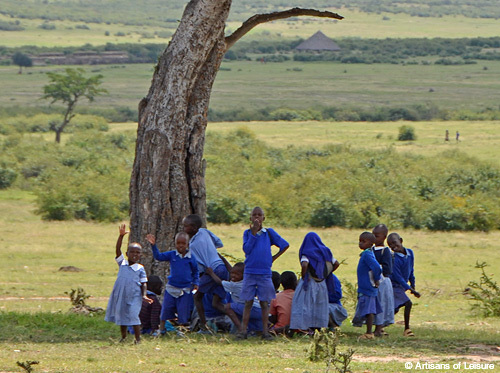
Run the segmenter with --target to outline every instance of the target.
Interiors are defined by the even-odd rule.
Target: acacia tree
[[[12,60],[15,65],[19,66],[19,69],[18,74],[22,74],[22,68],[25,67],[32,67],[33,65],[32,59],[27,55],[21,52],[17,52],[12,56]]]
[[[232,0],[190,0],[186,7],[178,27],[169,45],[159,59],[148,95],[140,101],[135,159],[130,183],[130,225],[131,231],[130,240],[145,243],[145,233],[154,233],[160,247],[171,247],[176,232],[180,231],[183,217],[194,213],[205,217],[206,211],[204,175],[205,165],[203,154],[208,107],[212,86],[225,53],[235,42],[260,23],[296,16],[311,16],[343,19],[337,14],[332,12],[295,8],[285,11],[253,16],[231,35],[225,37],[224,31]],[[156,273],[149,250],[145,250],[142,262],[150,273]]]
[[[85,71],[80,68],[75,69],[69,68],[65,68],[65,74],[61,74],[53,72],[48,72],[47,75],[51,82],[44,86],[44,94],[43,99],[51,99],[51,104],[60,100],[66,106],[63,119],[61,123],[51,122],[50,127],[56,134],[55,142],[60,143],[62,133],[71,120],[75,115],[74,110],[77,103],[81,98],[85,98],[91,102],[98,96],[108,92],[100,86],[103,76],[99,74],[86,78],[84,75]]]

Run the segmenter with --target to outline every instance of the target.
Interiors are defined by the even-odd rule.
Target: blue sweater
[[[290,245],[278,233],[271,228],[264,228],[255,235],[253,235],[250,229],[245,231],[243,237],[243,250],[245,254],[245,273],[252,274],[267,274],[271,275],[272,259],[271,244],[279,247],[281,251]]]
[[[333,291],[329,291],[328,295],[329,301],[329,303],[333,303],[341,305],[342,292],[341,285],[341,284],[337,276],[332,273],[334,288],[333,286]]]
[[[406,255],[399,253],[394,253],[394,263],[393,272],[390,278],[394,286],[401,286],[406,290],[410,290],[409,281],[414,290],[415,288],[414,265],[414,255],[412,250],[405,248],[406,252]]]
[[[373,287],[370,281],[369,271],[371,270],[373,273],[373,281],[380,281],[381,270],[380,266],[375,257],[371,249],[366,249],[361,253],[360,258],[357,269],[358,289],[358,293],[369,296],[377,296],[378,292],[378,288]]]
[[[390,248],[386,247],[377,250],[374,246],[372,250],[378,263],[382,266],[382,272],[385,277],[389,277],[392,273],[393,269],[393,259],[392,254]]]
[[[179,253],[175,250],[160,253],[156,245],[153,245],[152,248],[154,259],[161,261],[170,261],[170,276],[168,276],[168,283],[173,286],[179,288],[186,288],[192,285],[199,285],[199,275],[197,262],[195,256],[191,253],[187,252],[184,257],[181,257]]]

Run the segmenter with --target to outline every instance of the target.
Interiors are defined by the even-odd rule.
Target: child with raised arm
[[[151,245],[154,259],[160,261],[170,261],[170,274],[168,277],[168,282],[165,287],[164,300],[162,305],[160,330],[163,331],[166,320],[173,320],[177,317],[177,323],[181,325],[188,325],[193,306],[193,297],[191,292],[198,289],[199,281],[198,268],[196,259],[189,249],[188,241],[190,237],[184,232],[176,233],[175,240],[175,250],[160,253],[157,247],[155,238],[152,234],[148,234],[146,238]]]
[[[374,334],[377,338],[383,335],[388,335],[383,328],[394,323],[394,298],[391,280],[389,278],[392,273],[393,267],[393,259],[391,249],[385,246],[385,241],[389,230],[385,224],[378,224],[372,231],[375,237],[375,244],[372,248],[375,257],[382,269],[382,275],[378,289],[378,293],[377,297],[380,303],[382,309],[381,313],[375,315],[374,321],[375,329]]]
[[[214,307],[221,303],[221,299],[225,299],[226,293],[222,285],[216,283],[206,271],[210,267],[216,275],[222,280],[229,280],[229,274],[226,267],[218,254],[217,249],[223,247],[222,241],[216,235],[204,228],[202,228],[203,222],[200,216],[194,214],[188,216],[183,220],[184,230],[190,237],[189,246],[195,256],[198,263],[198,268],[200,276],[200,283],[198,291],[194,295],[194,301],[200,321],[200,333],[211,333],[206,326],[206,318],[203,303],[204,294],[208,293],[213,295],[213,303]]]
[[[133,326],[135,337],[135,343],[138,344],[141,338],[141,322],[139,316],[141,310],[143,298],[149,303],[153,303],[147,296],[147,277],[144,267],[139,262],[141,255],[141,245],[137,243],[129,243],[126,253],[128,260],[124,258],[121,249],[123,238],[127,233],[125,224],[119,225],[119,236],[116,245],[116,254],[115,259],[119,266],[119,270],[116,281],[109,299],[106,311],[105,321],[112,322],[120,326],[121,336],[120,342],[124,341],[127,335],[127,326]]]
[[[375,315],[383,311],[377,298],[379,281],[381,276],[381,269],[371,249],[375,241],[375,236],[370,232],[363,232],[359,238],[359,247],[362,251],[357,269],[358,291],[358,300],[356,309],[352,324],[355,326],[361,327],[366,320],[366,333],[360,336],[359,339],[375,339],[372,330]]]
[[[396,233],[391,233],[388,237],[387,243],[394,252],[394,264],[391,279],[393,287],[395,312],[396,314],[403,305],[404,307],[404,317],[405,329],[403,335],[407,337],[413,337],[414,334],[410,328],[410,314],[412,306],[412,303],[406,294],[407,289],[415,296],[419,299],[420,295],[415,289],[414,262],[414,255],[412,250],[407,248],[403,247],[403,239]],[[407,285],[409,281],[411,285]]]
[[[254,299],[257,295],[260,303],[262,316],[262,338],[268,340],[272,338],[268,330],[268,322],[269,302],[275,298],[275,289],[272,280],[272,263],[288,249],[289,245],[273,228],[263,228],[263,224],[265,217],[263,209],[259,207],[256,207],[252,210],[250,218],[251,222],[250,228],[245,231],[243,237],[243,250],[245,254],[245,270],[243,280],[243,286],[241,294],[241,299],[245,301],[245,306],[240,330],[237,336],[238,340],[247,338],[247,329]],[[272,256],[271,245],[279,246],[279,252]]]

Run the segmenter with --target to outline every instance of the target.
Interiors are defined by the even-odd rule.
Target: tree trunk
[[[186,215],[194,213],[204,217],[206,213],[203,151],[208,108],[211,89],[225,51],[224,28],[232,0],[191,0],[187,5],[178,28],[169,45],[159,60],[148,95],[140,102],[136,150],[130,186],[130,242],[140,242],[144,247],[142,262],[149,274],[162,274],[162,268],[153,265],[151,252],[145,238],[146,233],[154,233],[160,251],[173,250],[175,233],[182,231],[182,220]]]

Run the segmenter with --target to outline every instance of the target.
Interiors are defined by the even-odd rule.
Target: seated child
[[[279,292],[279,288],[281,283],[281,278],[280,273],[276,271],[272,271],[272,280],[275,290],[276,294],[280,293]]]
[[[405,329],[403,335],[408,337],[412,337],[415,335],[410,328],[410,314],[412,306],[412,303],[406,294],[407,289],[408,290],[419,299],[420,295],[415,289],[414,264],[414,255],[412,250],[407,248],[403,247],[403,239],[396,233],[391,233],[388,237],[387,242],[389,246],[394,252],[394,260],[393,271],[391,277],[393,288],[395,313],[397,313],[401,307],[405,307],[404,315]],[[411,285],[407,285],[409,281]]]
[[[377,298],[378,290],[377,289],[382,272],[379,264],[375,258],[371,248],[375,242],[375,236],[370,232],[363,232],[359,238],[359,248],[364,251],[361,253],[357,269],[358,289],[358,301],[354,317],[351,323],[355,326],[361,327],[366,320],[366,333],[360,336],[359,339],[365,339],[370,340],[375,338],[372,329],[375,315],[383,311]]]
[[[341,302],[342,294],[341,284],[339,280],[336,275],[332,274],[333,278],[333,285],[334,285],[332,290],[329,289],[328,300],[329,298],[329,327],[334,328],[341,326],[342,322],[346,319],[348,315],[347,310],[343,307]]]
[[[140,312],[139,317],[141,321],[141,334],[151,334],[159,328],[160,322],[161,304],[158,298],[162,291],[163,284],[162,280],[157,276],[153,275],[149,277],[147,285],[147,296],[154,302],[150,303],[144,300],[143,299],[142,307]]]
[[[189,237],[186,233],[180,232],[175,237],[175,242],[176,250],[169,251],[160,253],[155,243],[156,241],[153,235],[149,234],[145,237],[152,246],[153,255],[156,260],[170,262],[170,274],[168,277],[168,282],[165,288],[164,297],[161,314],[161,323],[160,328],[163,332],[166,320],[172,321],[177,317],[177,323],[181,325],[188,325],[193,306],[193,297],[191,291],[198,288],[199,283],[198,268],[195,256],[191,252],[188,247]]]
[[[270,322],[275,324],[271,329],[276,333],[283,333],[289,328],[292,302],[297,284],[297,277],[295,273],[291,271],[284,271],[281,275],[281,284],[284,290],[276,295],[275,299],[271,300],[270,309]]]

